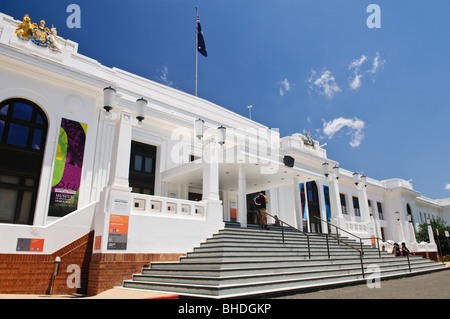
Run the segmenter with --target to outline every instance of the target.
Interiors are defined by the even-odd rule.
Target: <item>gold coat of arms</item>
[[[39,25],[36,23],[31,23],[31,20],[28,14],[26,14],[21,22],[16,29],[15,34],[17,37],[25,41],[31,41],[37,45],[44,47],[48,47],[52,50],[58,52],[62,52],[57,42],[58,41],[57,32],[56,28],[52,24],[52,30],[45,26],[45,20],[41,20]]]

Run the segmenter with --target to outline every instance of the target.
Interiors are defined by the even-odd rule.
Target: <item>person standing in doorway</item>
[[[267,209],[266,211],[267,198],[262,191],[253,199],[257,208],[259,220],[259,224],[261,229],[269,229],[267,225]]]

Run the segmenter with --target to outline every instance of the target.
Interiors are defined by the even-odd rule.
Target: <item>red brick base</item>
[[[431,260],[440,262],[441,261],[438,252],[416,252],[413,254],[421,256],[424,258],[431,259]]]
[[[95,295],[101,292],[122,284],[122,280],[131,278],[133,273],[140,273],[143,267],[154,261],[177,261],[182,254],[126,254],[122,253],[104,254],[92,254],[94,232],[91,232],[65,247],[50,255],[26,254],[0,254],[0,293],[15,294],[49,294],[51,289],[56,256],[61,258],[59,273],[54,282],[53,289],[53,294],[82,294]],[[73,284],[74,271],[68,269],[69,265],[78,265],[80,270],[80,288],[68,288],[68,282]]]

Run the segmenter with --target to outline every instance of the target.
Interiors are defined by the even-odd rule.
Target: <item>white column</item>
[[[219,201],[219,173],[218,152],[216,143],[213,141],[209,141],[204,149],[203,164],[203,192],[202,201],[211,200]]]
[[[206,203],[207,217],[209,227],[214,230],[222,228],[223,224],[223,206],[219,194],[219,173],[218,150],[218,145],[214,140],[210,140],[204,148],[203,159],[203,192],[202,201]]]
[[[108,186],[112,188],[117,188],[130,191],[129,186],[129,171],[131,147],[132,125],[132,115],[128,112],[124,111],[120,114],[120,118],[115,128],[114,138],[110,168]]]
[[[246,189],[246,176],[242,164],[239,164],[238,186],[238,220],[240,223],[242,228],[243,227],[247,227],[247,210]]]
[[[337,179],[338,178],[332,177],[328,179],[329,189],[330,205],[331,211],[331,215],[332,223],[337,226],[342,228],[345,229],[345,221],[342,213],[342,209],[340,199],[339,183]],[[332,231],[334,231],[333,228]]]
[[[370,212],[368,202],[367,192],[365,186],[360,183],[361,184],[357,186],[358,194],[358,198],[360,209],[361,214],[361,218],[363,222],[370,222]]]

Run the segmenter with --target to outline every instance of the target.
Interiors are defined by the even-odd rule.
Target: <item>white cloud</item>
[[[354,78],[352,81],[351,79],[349,80],[350,84],[349,84],[351,89],[355,90],[359,88],[360,87],[362,83],[361,82],[361,78],[364,76],[360,74],[356,74],[355,73]]]
[[[325,69],[320,75],[317,75],[316,71],[312,70],[310,78],[308,79],[308,83],[310,83],[310,89],[317,91],[319,94],[324,95],[329,99],[332,99],[336,93],[340,92],[341,90],[337,84],[335,79],[331,72]]]
[[[355,90],[361,87],[362,83],[362,79],[365,74],[374,74],[384,65],[386,61],[381,59],[379,52],[376,52],[376,56],[372,59],[365,55],[363,55],[358,59],[353,60],[349,65],[348,69],[353,70],[352,74],[349,79],[349,83],[350,89]],[[370,64],[370,60],[372,60],[370,68],[363,68],[363,65],[367,60]]]
[[[291,86],[290,83],[286,77],[281,83],[282,87],[281,86],[279,90],[280,96],[284,96],[285,93],[290,91],[291,90]]]
[[[446,184],[445,188],[446,190],[450,190],[450,183]]]
[[[173,86],[174,84],[173,82],[168,79],[168,77],[169,71],[167,66],[164,66],[162,70],[161,71],[161,75],[158,76],[157,79],[159,82],[168,86]]]
[[[350,69],[360,68],[365,61],[367,60],[367,56],[366,55],[362,55],[360,59],[359,60],[357,59],[352,62],[349,66],[349,70]]]
[[[364,138],[363,130],[365,127],[365,122],[357,118],[352,119],[348,119],[341,117],[340,118],[336,118],[328,122],[323,122],[323,131],[326,136],[331,139],[337,133],[342,129],[347,128],[349,132],[346,134],[351,135],[350,147],[358,147],[361,143]]]
[[[368,72],[372,73],[372,74],[377,72],[379,68],[383,66],[386,62],[386,61],[381,59],[380,56],[381,55],[377,52],[376,51],[376,55],[374,59],[372,65],[372,69]]]

